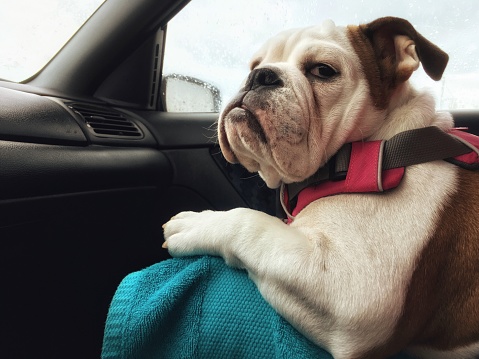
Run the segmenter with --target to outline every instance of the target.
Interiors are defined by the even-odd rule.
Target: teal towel
[[[332,359],[332,356],[306,339],[273,310],[263,299],[252,281],[247,276],[246,272],[228,267],[221,258],[206,256],[168,260],[129,275],[120,284],[110,306],[105,328],[102,352],[102,358],[154,359],[161,358],[173,359],[188,358],[253,358],[269,358],[294,359],[305,358]],[[396,359],[407,357],[397,355]]]

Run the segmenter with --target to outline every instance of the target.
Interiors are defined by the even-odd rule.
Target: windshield
[[[26,79],[32,76],[40,70],[61,48],[91,15],[105,0],[0,0],[0,79],[18,82]]]

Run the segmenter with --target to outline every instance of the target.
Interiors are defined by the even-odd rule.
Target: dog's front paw
[[[170,219],[167,223],[163,225],[165,241],[163,247],[168,249],[169,253],[174,257],[209,254],[210,255],[221,255],[221,243],[232,235],[228,232],[226,222],[228,220],[226,212],[204,211],[202,212],[182,212]]]

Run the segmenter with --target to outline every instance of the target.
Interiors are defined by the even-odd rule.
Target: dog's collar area
[[[362,193],[381,192],[392,189],[398,186],[402,179],[407,166],[438,160],[445,160],[467,169],[474,170],[479,169],[479,137],[457,129],[453,129],[447,133],[435,126],[401,132],[387,141],[361,141],[346,144],[333,156],[327,164],[319,169],[314,175],[302,182],[289,184],[282,184],[280,194],[280,200],[289,222],[293,221],[295,216],[310,203],[322,197],[345,193]]]

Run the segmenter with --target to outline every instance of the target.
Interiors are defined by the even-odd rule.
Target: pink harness
[[[288,216],[288,223],[292,222],[295,216],[310,203],[323,197],[348,193],[364,193],[381,192],[395,188],[399,185],[404,175],[407,164],[394,168],[384,169],[383,149],[386,141],[373,141],[363,142],[359,141],[351,144],[351,149],[346,176],[339,180],[329,179],[313,185],[307,185],[295,196],[297,200],[295,205],[290,203],[287,185],[281,185],[281,199],[283,207]],[[453,129],[447,133],[453,138],[460,142],[464,150],[460,151],[460,155],[437,158],[444,159],[461,167],[472,170],[479,169],[479,137],[457,129]],[[442,143],[436,143],[436,147]]]

